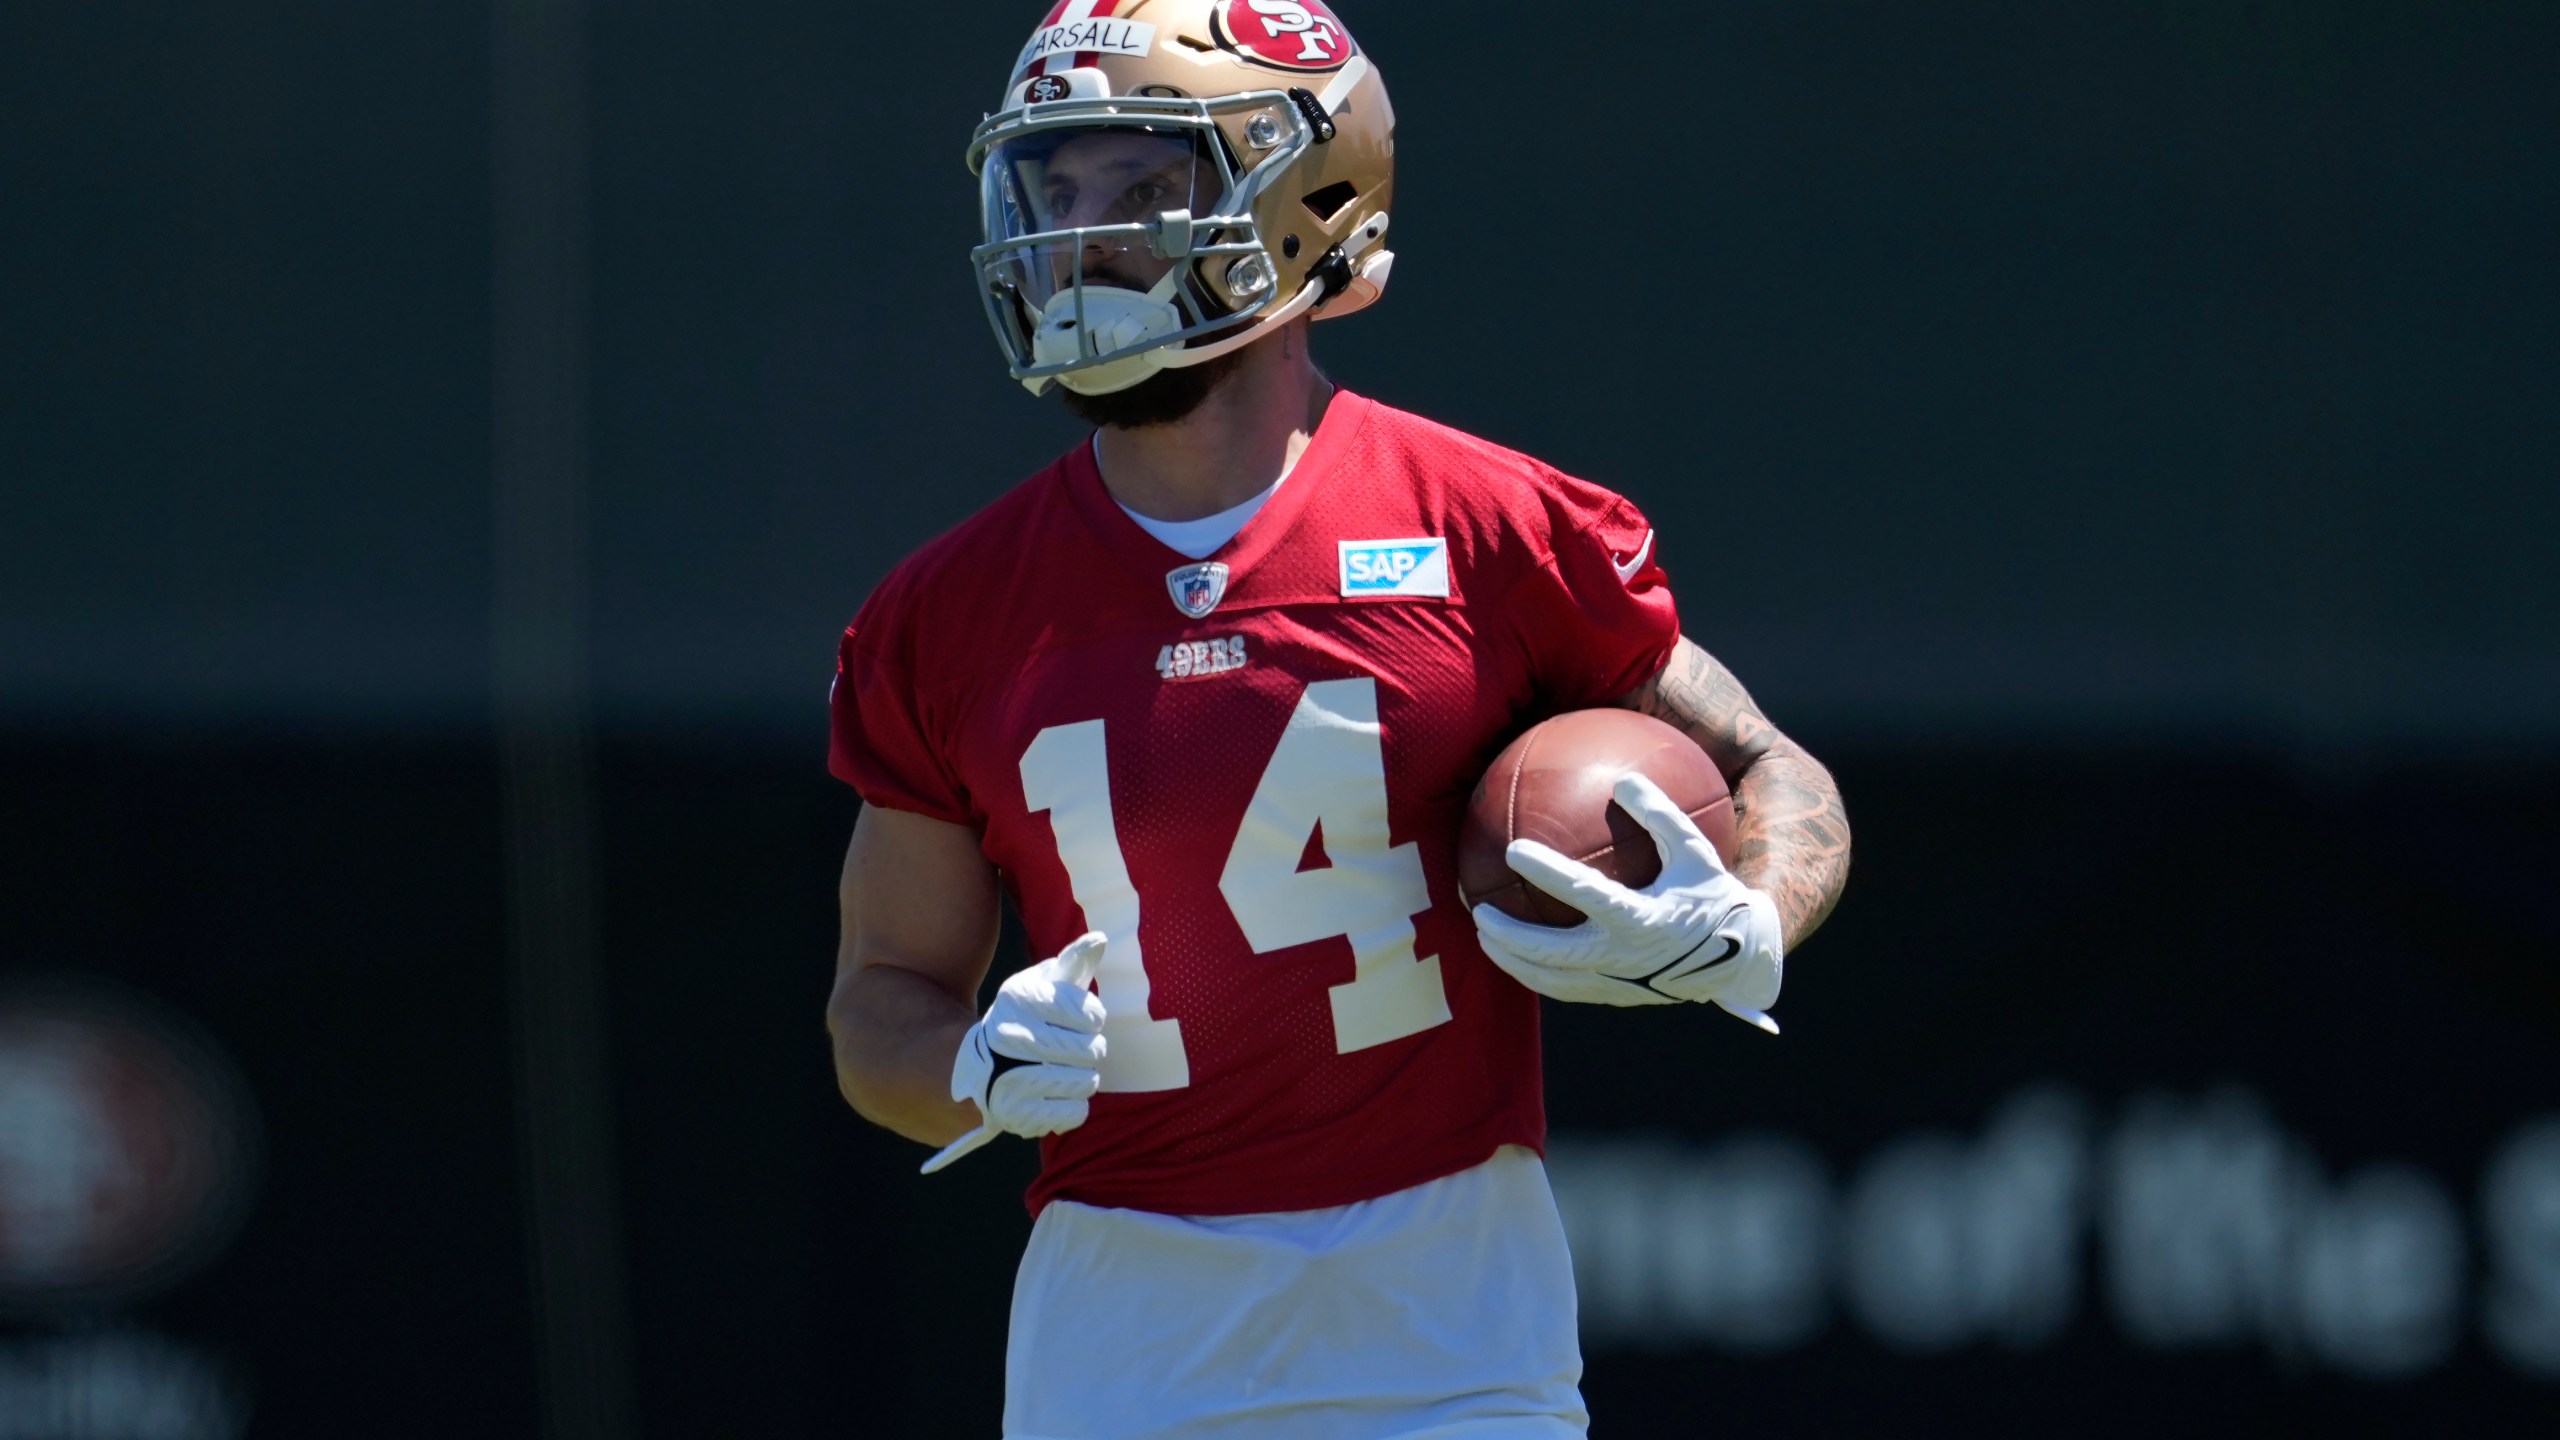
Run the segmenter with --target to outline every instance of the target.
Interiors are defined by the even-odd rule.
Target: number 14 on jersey
[[[1424,1031],[1450,1020],[1437,956],[1418,956],[1412,918],[1431,906],[1416,844],[1390,845],[1382,738],[1374,678],[1316,681],[1305,688],[1246,808],[1219,881],[1219,892],[1255,953],[1264,953],[1338,937],[1349,940],[1354,978],[1329,989],[1337,1052],[1350,1053]],[[1142,899],[1130,881],[1111,806],[1104,721],[1098,719],[1042,729],[1019,763],[1029,809],[1048,812],[1061,861],[1088,926],[1109,938],[1098,981],[1108,1012],[1103,1088],[1107,1093],[1183,1089],[1191,1080],[1179,1019],[1149,1017],[1150,984],[1139,937]],[[1319,822],[1330,866],[1301,871],[1297,864]],[[1206,897],[1159,897],[1159,903],[1206,903]]]

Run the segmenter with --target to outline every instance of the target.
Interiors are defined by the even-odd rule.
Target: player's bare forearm
[[[1733,790],[1739,844],[1734,871],[1744,882],[1771,895],[1779,909],[1790,952],[1821,925],[1839,901],[1850,865],[1850,828],[1836,783],[1823,765],[1769,722],[1737,678],[1702,648],[1683,637],[1661,673],[1617,702],[1680,728],[1715,760]]]
[[[871,965],[842,978],[829,1002],[828,1018],[840,1091],[856,1112],[877,1125],[928,1145],[943,1146],[976,1125],[981,1117],[973,1106],[948,1098],[952,1059],[976,1014],[941,987],[912,972],[890,965]]]
[[[976,995],[992,959],[999,917],[995,873],[980,852],[975,831],[931,818],[878,807],[865,807],[849,846],[840,887],[842,936],[827,1018],[840,1092],[861,1116],[906,1137],[939,1147],[975,1126],[980,1118],[975,1106],[948,1098],[954,1059],[965,1033],[977,1018]]]

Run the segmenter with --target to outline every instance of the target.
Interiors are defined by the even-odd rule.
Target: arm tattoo
[[[1745,883],[1769,893],[1778,904],[1790,953],[1824,921],[1838,902],[1850,866],[1850,830],[1838,790],[1828,770],[1767,720],[1737,678],[1704,650],[1683,637],[1661,673],[1617,702],[1679,728],[1712,757],[1732,787],[1737,825],[1736,873]]]

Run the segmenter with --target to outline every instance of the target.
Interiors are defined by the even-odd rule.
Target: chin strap
[[[1145,293],[1114,286],[1079,286],[1060,291],[1049,300],[1034,339],[1034,358],[1044,365],[1141,344],[1180,331],[1183,319],[1171,299],[1182,280],[1184,265],[1178,264]],[[1141,383],[1161,367],[1161,348],[1054,376],[1040,377],[1023,382],[1036,396],[1052,381],[1084,394],[1109,394]]]
[[[1356,297],[1355,310],[1375,297],[1387,278],[1394,256],[1380,247],[1391,217],[1382,211],[1311,268],[1298,293],[1235,333],[1207,344],[1185,347],[1163,346],[1101,364],[1022,382],[1037,396],[1053,382],[1087,395],[1109,394],[1134,387],[1161,369],[1191,367],[1237,351],[1275,329],[1347,295]],[[1179,263],[1143,294],[1114,286],[1073,287],[1050,298],[1034,340],[1034,358],[1044,365],[1134,345],[1182,329],[1182,319],[1171,299],[1189,267]]]
[[[1389,225],[1390,216],[1381,212],[1312,269],[1298,292],[1278,308],[1263,315],[1238,333],[1205,345],[1149,352],[1149,357],[1162,356],[1156,363],[1166,368],[1183,368],[1212,360],[1256,341],[1269,330],[1316,309],[1365,278],[1382,283],[1393,256],[1383,251],[1362,262],[1360,257],[1379,245]]]

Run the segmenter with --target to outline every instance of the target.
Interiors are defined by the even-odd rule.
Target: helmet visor
[[[1058,299],[1079,287],[1106,287],[1148,296],[1174,308],[1182,336],[1195,335],[1233,307],[1203,300],[1202,288],[1176,273],[1222,251],[1256,249],[1243,232],[1224,233],[1210,222],[1234,190],[1234,173],[1214,129],[1204,124],[1122,124],[1045,127],[1014,134],[987,148],[981,173],[986,242],[976,254],[992,316],[1018,367],[1031,363],[1034,333],[1066,304]],[[1107,329],[1087,339],[1078,359],[1091,362],[1116,348]],[[1147,338],[1158,343],[1167,338],[1159,325],[1149,325]]]

